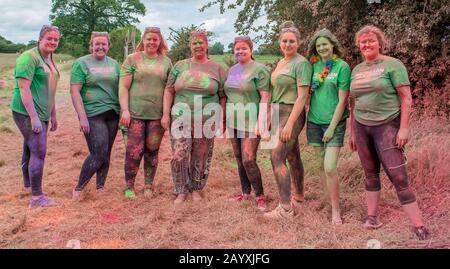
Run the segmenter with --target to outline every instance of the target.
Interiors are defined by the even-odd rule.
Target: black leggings
[[[400,124],[400,116],[393,120],[384,124],[376,126],[367,126],[355,121],[355,137],[358,154],[365,173],[366,181],[366,191],[381,191],[380,172],[380,162],[383,167],[388,177],[395,187],[399,200],[402,205],[408,204],[416,201],[416,198],[409,185],[406,169],[406,162],[403,150],[398,148],[395,144]]]
[[[292,133],[292,138],[288,141],[284,143],[279,140],[276,145],[272,150],[271,155],[271,161],[280,196],[281,204],[289,204],[292,194],[295,200],[300,200],[300,197],[294,197],[297,195],[303,195],[304,175],[304,169],[300,154],[298,137],[305,124],[305,111],[303,111],[295,123]],[[279,106],[279,125],[278,130],[280,133],[286,124],[293,107],[293,105],[278,104]],[[286,164],[287,160],[289,163],[289,169]]]
[[[156,172],[158,164],[158,154],[160,145],[164,134],[164,130],[161,125],[160,120],[145,120],[132,118],[128,130],[128,139],[126,148],[125,165],[125,175],[126,183],[128,188],[134,188],[136,175],[137,175],[142,157],[144,157],[144,181],[145,185],[152,185]]]
[[[250,194],[252,186],[254,190],[257,197],[264,194],[263,187],[260,170],[256,162],[258,146],[261,138],[251,138],[247,137],[243,138],[238,138],[239,133],[244,134],[242,133],[249,134],[244,132],[233,129],[233,138],[230,138],[231,143],[233,148],[234,155],[236,159],[238,166],[238,171],[240,179],[242,189],[242,193],[246,194]]]
[[[90,133],[84,135],[90,152],[90,154],[85,160],[81,170],[78,184],[74,190],[80,191],[85,187],[92,177],[96,172],[96,188],[98,189],[103,187],[105,183],[109,168],[111,151],[118,129],[119,117],[114,110],[110,110],[101,114],[88,118],[90,129]]]
[[[22,165],[21,165],[23,176],[24,187],[31,187],[33,196],[37,196],[42,195],[42,180],[47,144],[47,137],[48,121],[41,121],[42,126],[42,130],[39,134],[32,131],[31,121],[30,117],[12,111],[14,121],[19,129],[24,138],[22,160]]]

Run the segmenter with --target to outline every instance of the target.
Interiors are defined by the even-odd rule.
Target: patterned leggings
[[[214,138],[192,138],[194,134],[194,128],[190,128],[185,126],[180,126],[180,131],[191,133],[191,138],[186,138],[182,137],[178,138],[171,137],[171,143],[173,155],[171,162],[172,175],[176,194],[185,193],[202,190],[205,186],[208,178],[210,165],[212,158],[214,143]]]
[[[144,181],[145,185],[152,185],[156,172],[158,164],[158,154],[161,142],[164,135],[164,130],[161,125],[160,120],[144,120],[132,118],[128,130],[128,137],[125,160],[125,174],[126,184],[128,188],[134,188],[136,175],[137,175],[142,157],[144,157]]]

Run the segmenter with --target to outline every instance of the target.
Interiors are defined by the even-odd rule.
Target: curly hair
[[[385,52],[387,47],[389,44],[382,30],[379,28],[375,26],[371,25],[364,25],[355,35],[355,44],[359,49],[359,40],[362,34],[372,33],[375,34],[378,40],[380,47],[380,52],[383,53]]]
[[[316,32],[312,38],[311,39],[308,46],[308,54],[307,52],[308,58],[309,58],[313,56],[318,56],[318,54],[316,48],[316,42],[318,38],[322,37],[327,39],[333,46],[333,54],[336,54],[340,59],[343,55],[343,49],[340,43],[334,34],[331,33],[328,29],[324,28]]]

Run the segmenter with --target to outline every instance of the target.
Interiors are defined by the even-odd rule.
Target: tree
[[[140,40],[141,36],[141,33],[139,29],[138,29],[134,26],[128,26],[126,27],[118,28],[114,30],[110,33],[110,37],[112,45],[109,51],[108,55],[116,60],[120,63],[123,62],[124,58],[124,48],[126,44],[126,42],[127,34],[133,32],[131,31],[135,31],[135,44],[137,45]],[[135,51],[131,51],[130,54],[134,52]]]
[[[234,43],[232,42],[231,44],[230,42],[227,48],[229,49],[228,52],[228,53],[233,54],[234,48]]]
[[[388,55],[398,58],[405,64],[409,72],[416,107],[434,107],[436,111],[446,111],[450,113],[447,102],[450,98],[450,93],[447,86],[450,79],[447,51],[450,33],[450,8],[448,1],[434,0],[417,1],[401,0],[296,0],[270,1],[254,0],[214,0],[203,6],[200,12],[214,5],[218,5],[222,14],[229,9],[242,8],[239,13],[234,25],[239,35],[247,35],[250,31],[258,34],[257,40],[264,40],[266,44],[273,44],[278,38],[278,27],[284,20],[292,20],[298,27],[301,35],[300,52],[305,55],[310,38],[318,30],[325,27],[334,33],[345,50],[344,59],[353,67],[362,60],[358,49],[354,44],[354,35],[363,25],[372,24],[382,28],[388,39],[395,40],[388,49]],[[256,21],[263,15],[267,17],[267,25],[255,26]]]
[[[171,59],[173,63],[191,57],[191,53],[189,43],[190,33],[193,31],[200,30],[203,25],[203,23],[198,26],[193,25],[181,27],[181,28],[177,30],[173,28],[169,27],[171,31],[168,38],[173,44],[168,54]],[[213,37],[214,37],[214,33],[207,31],[206,33],[208,38],[208,42],[211,42]]]
[[[110,32],[117,28],[129,26],[139,22],[137,15],[145,15],[146,9],[144,5],[138,0],[52,0],[52,5],[50,17],[52,24],[58,26],[62,35],[60,43],[60,50],[67,52],[75,56],[79,56],[88,52],[90,36],[93,31],[103,31]]]
[[[208,48],[209,52],[209,54],[214,55],[223,55],[224,53],[224,45],[219,42],[215,42],[213,45]]]
[[[16,53],[21,51],[22,49],[26,47],[24,44],[16,44],[11,41],[8,40],[1,36],[0,37],[0,53]]]

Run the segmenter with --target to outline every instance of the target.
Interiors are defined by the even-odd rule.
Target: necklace
[[[311,90],[314,91],[318,90],[323,83],[325,79],[328,75],[333,66],[336,62],[338,58],[336,54],[333,54],[331,58],[332,59],[327,60],[325,64],[325,66],[321,73],[317,74],[313,79]],[[311,63],[314,64],[321,60],[319,56],[312,56],[310,60]]]

